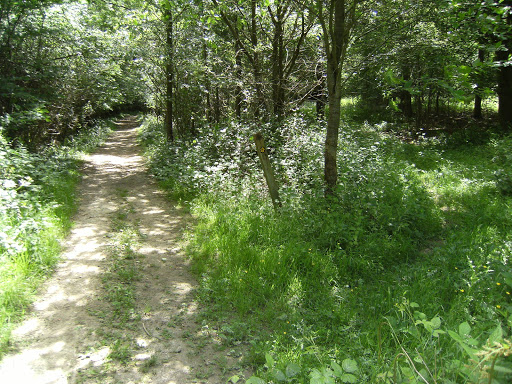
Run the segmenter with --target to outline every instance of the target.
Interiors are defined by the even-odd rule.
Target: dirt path
[[[136,140],[137,122],[132,118],[118,122],[119,128],[99,150],[85,159],[84,178],[79,189],[80,205],[72,232],[64,245],[63,259],[54,275],[43,288],[41,297],[33,306],[33,310],[26,321],[14,332],[15,351],[0,363],[0,384],[97,383],[151,383],[174,384],[197,383],[225,383],[233,374],[243,376],[241,347],[223,346],[215,330],[204,321],[200,323],[197,304],[194,300],[195,280],[188,270],[187,260],[180,245],[183,229],[192,222],[189,217],[171,204],[147,173]],[[120,321],[113,316],[119,302],[105,299],[116,287],[123,296],[125,283],[112,284],[112,273],[118,273],[112,263],[113,233],[122,234],[129,226],[137,233],[136,257],[125,257],[133,268],[133,295],[134,307],[128,320]]]

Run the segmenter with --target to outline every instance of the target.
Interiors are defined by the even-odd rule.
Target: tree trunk
[[[473,112],[473,117],[476,119],[482,119],[482,98],[480,94],[480,88],[481,88],[479,84],[477,84],[475,95],[474,107]],[[485,59],[485,52],[481,47],[478,51],[478,58],[481,63],[483,63]]]
[[[166,135],[168,141],[174,141],[173,126],[173,91],[174,83],[173,60],[173,24],[171,4],[167,3],[164,9],[164,19],[166,22],[166,46],[167,52],[165,72],[166,70],[166,84],[165,107],[165,119],[164,123]]]
[[[272,11],[270,6],[268,7],[274,27],[272,62],[273,69],[272,74],[273,108],[274,117],[279,121],[282,120],[284,113],[285,94],[284,89],[284,57],[283,34],[284,17],[287,9],[281,4],[281,0],[276,1],[276,6],[275,15]]]
[[[345,0],[332,0],[329,5],[328,20],[326,22],[323,12],[323,0],[317,0],[317,6],[319,10],[320,20],[319,20],[322,27],[327,60],[327,82],[329,105],[329,113],[327,123],[327,128],[324,152],[324,176],[326,185],[325,196],[333,195],[335,191],[338,176],[337,171],[337,161],[338,139],[341,109],[340,103],[342,94],[341,79],[342,67],[351,29],[355,20],[355,10],[356,0],[350,3]]]
[[[238,39],[235,39],[235,62],[236,68],[235,66],[236,77],[237,83],[235,89],[235,114],[238,121],[241,120],[243,104],[243,93],[241,85],[242,79],[243,78],[242,67],[241,53],[242,48],[239,43]]]
[[[258,131],[253,137],[258,155],[259,157],[267,184],[274,208],[277,211],[282,205],[278,192],[279,188],[274,176],[264,143],[263,135]]]
[[[410,92],[406,90],[402,90],[401,93],[400,97],[401,101],[401,107],[402,111],[407,118],[411,118],[413,116],[412,101],[412,97]],[[403,75],[404,81],[409,81],[411,77],[411,73],[409,68],[407,67],[403,69]]]
[[[327,128],[324,152],[324,161],[325,165],[324,172],[324,176],[326,184],[326,195],[333,195],[337,182],[338,175],[337,172],[337,154],[339,130],[341,111],[341,85],[334,83],[333,85],[333,80],[329,81],[329,77],[336,77],[336,73],[334,73],[330,76],[328,74],[329,92],[329,111],[327,123]]]
[[[259,54],[257,50],[258,40],[257,33],[257,29],[256,10],[257,0],[251,0],[251,43],[253,51],[253,73],[255,85],[255,91],[256,93],[254,105],[254,116],[255,120],[259,120],[261,115],[261,107],[263,103],[262,79],[259,58]]]
[[[510,131],[512,126],[512,66],[505,66],[500,69],[498,77],[498,88],[499,102],[498,113],[501,126],[502,126],[503,130]]]
[[[217,85],[215,88],[215,96],[214,115],[214,119],[216,123],[219,123],[221,119],[221,105],[219,93],[219,88]]]
[[[501,127],[505,131],[512,131],[512,66],[504,64],[509,60],[512,50],[512,39],[508,36],[503,42],[503,44],[506,49],[503,51],[498,51],[496,55],[497,60],[501,62],[501,64],[498,75],[498,90],[497,90],[499,99],[498,114]],[[509,28],[512,24],[512,14],[508,12],[507,22]],[[502,4],[509,7],[512,6],[512,0],[504,0]]]
[[[210,77],[208,69],[208,51],[206,41],[206,37],[204,33],[203,40],[203,55],[204,77],[205,96],[204,101],[204,114],[208,122],[211,122],[211,90]]]
[[[423,112],[423,97],[421,93],[416,96],[416,129],[418,130],[421,128]]]

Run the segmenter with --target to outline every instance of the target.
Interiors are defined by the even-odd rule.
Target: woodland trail
[[[229,377],[236,374],[243,376],[241,345],[226,350],[215,330],[204,320],[200,323],[198,305],[194,299],[195,280],[188,270],[187,258],[180,245],[184,228],[192,222],[190,217],[172,204],[158,188],[154,180],[148,175],[136,141],[137,120],[132,117],[118,122],[119,127],[104,145],[94,153],[86,157],[83,170],[84,177],[78,191],[80,202],[73,229],[64,245],[62,260],[53,276],[44,286],[27,319],[14,333],[14,351],[0,362],[0,384],[142,383],[173,384],[202,383],[226,383]],[[116,224],[118,233],[131,226],[138,235],[134,257],[126,258],[133,269],[134,307],[129,319],[118,321],[112,316],[118,303],[105,299],[116,288],[123,289],[123,284],[112,284],[111,279],[113,241]]]

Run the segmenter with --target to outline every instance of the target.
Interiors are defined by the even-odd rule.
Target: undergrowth
[[[21,320],[40,283],[52,270],[58,260],[60,249],[59,242],[71,226],[71,216],[75,209],[75,187],[79,179],[80,154],[92,149],[102,141],[111,129],[110,123],[104,120],[60,146],[55,145],[42,149],[37,153],[30,152],[20,145],[15,146],[7,142],[0,133],[0,357],[8,350],[11,330],[16,323]]]
[[[200,297],[209,307],[208,315],[219,320],[232,319],[245,325],[245,339],[252,345],[249,360],[259,371],[247,383],[284,382],[332,383],[337,382],[425,383],[506,382],[511,379],[510,344],[512,274],[507,266],[511,251],[512,213],[507,181],[512,169],[508,157],[510,138],[493,137],[480,145],[440,138],[405,142],[390,133],[401,129],[391,123],[368,124],[351,121],[347,115],[339,139],[339,187],[334,198],[324,199],[322,180],[324,127],[308,113],[295,115],[277,128],[271,124],[260,126],[279,183],[283,209],[274,212],[251,139],[256,127],[234,123],[201,129],[197,138],[166,143],[160,123],[153,117],[146,117],[140,136],[146,147],[152,171],[173,197],[187,204],[199,220],[189,240],[194,269],[201,280]],[[231,382],[243,380],[235,376]]]

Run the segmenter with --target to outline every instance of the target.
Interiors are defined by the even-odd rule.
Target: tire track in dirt
[[[1,384],[136,383],[180,384],[195,383],[225,383],[231,375],[248,376],[242,365],[243,346],[226,351],[213,327],[198,323],[198,306],[194,299],[195,280],[188,270],[188,261],[180,246],[183,230],[192,223],[191,217],[172,205],[147,172],[136,141],[136,129],[138,122],[132,117],[118,122],[119,127],[102,147],[85,159],[82,182],[78,190],[80,202],[73,229],[64,245],[63,257],[54,275],[44,286],[27,319],[14,333],[14,351],[0,362],[0,380]],[[109,241],[114,216],[123,204],[129,204],[130,208],[127,220],[136,225],[143,239],[137,253],[143,256],[137,261],[141,279],[136,282],[137,318],[128,328],[110,330],[107,318],[96,314],[109,312],[109,303],[105,302],[102,279],[108,264]],[[103,338],[110,331],[120,333],[131,341],[128,362],[120,363],[109,358],[112,348]],[[151,358],[153,363],[140,369]]]

